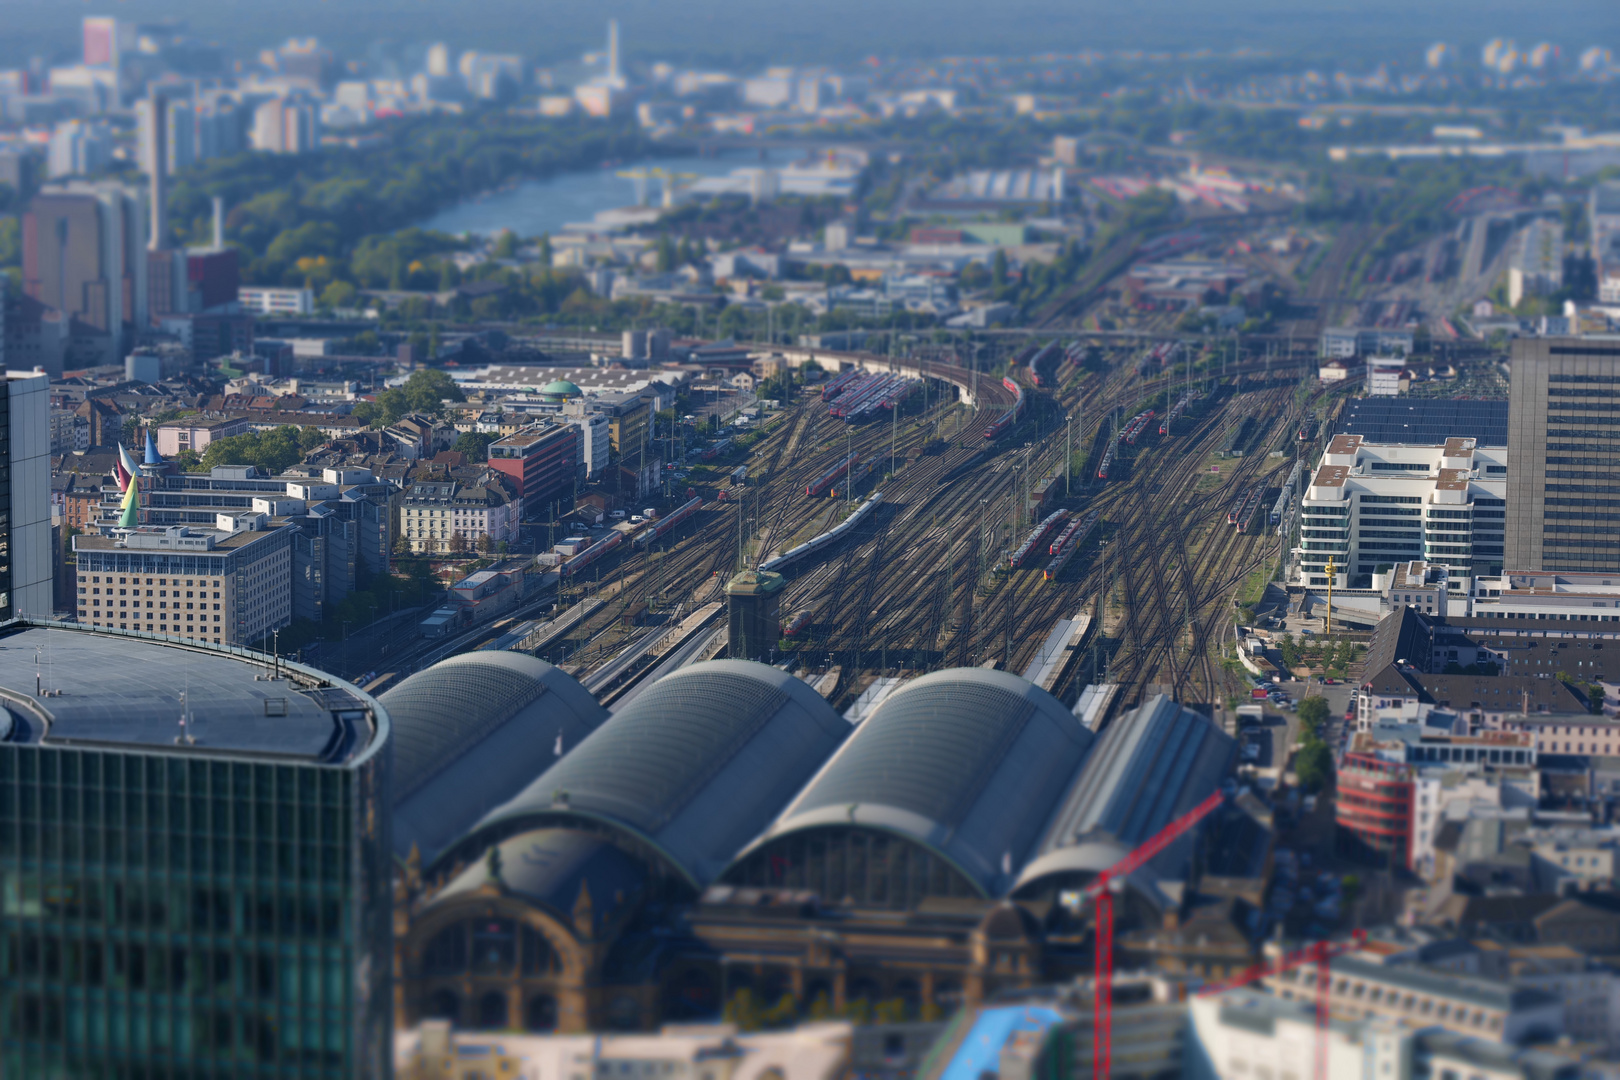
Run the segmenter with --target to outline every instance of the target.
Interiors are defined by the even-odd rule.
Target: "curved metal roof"
[[[838,824],[868,826],[901,835],[920,843],[955,865],[987,896],[1002,895],[1090,751],[1096,737],[1051,695],[1013,674],[989,669],[971,668],[934,672],[906,684],[888,696],[752,848],[790,832]]]
[[[692,886],[712,881],[745,843],[760,833],[785,802],[814,774],[849,731],[849,726],[805,682],[775,668],[747,661],[725,660],[697,664],[663,677],[613,716],[579,746],[521,792],[480,821],[477,831],[494,839],[528,823],[581,817],[610,824],[655,847]]]
[[[620,905],[634,900],[646,882],[646,867],[606,840],[568,829],[541,828],[517,834],[494,846],[501,853],[498,883],[505,892],[520,895],[551,910],[556,917],[569,922],[580,912],[581,890],[589,899],[594,925],[599,931]],[[435,907],[492,883],[491,866],[486,857],[472,863],[429,900],[427,907]]]
[[[393,849],[403,857],[415,845],[428,863],[493,808],[506,801],[557,761],[559,745],[565,754],[579,744],[607,718],[607,711],[572,676],[528,654],[489,650],[456,655],[415,674],[380,696],[395,723]]]
[[[1203,716],[1163,695],[1158,695],[1125,714],[1108,727],[1042,841],[1039,853],[1019,875],[1018,890],[1049,874],[1097,871],[1098,841],[1114,841],[1132,849],[1214,792],[1224,779],[1235,755],[1236,742]],[[1149,865],[1158,867],[1184,857],[1191,844],[1179,843]]]

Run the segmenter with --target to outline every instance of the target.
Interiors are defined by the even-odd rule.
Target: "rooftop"
[[[54,746],[146,748],[168,752],[253,756],[336,764],[352,762],[380,744],[388,723],[385,710],[357,688],[313,669],[282,662],[283,677],[266,679],[271,658],[248,651],[177,642],[129,632],[85,629],[65,624],[18,622],[0,624],[0,694],[6,710],[0,714],[0,740]]]
[[[1349,472],[1348,466],[1322,466],[1318,470],[1312,486],[1323,487],[1343,487]]]

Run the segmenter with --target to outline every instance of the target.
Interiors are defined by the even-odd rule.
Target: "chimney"
[[[619,39],[617,19],[610,19],[608,25],[608,41],[607,80],[609,85],[615,88],[619,87],[621,80],[619,57]]]
[[[213,250],[218,251],[224,250],[224,202],[222,196],[214,196],[212,201],[213,211]]]

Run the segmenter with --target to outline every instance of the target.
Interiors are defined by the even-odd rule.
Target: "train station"
[[[465,1027],[540,1031],[635,1030],[712,1014],[739,995],[826,1014],[884,1006],[911,1018],[940,1016],[961,1004],[1067,975],[1082,966],[1068,894],[1120,851],[1217,790],[1233,746],[1204,716],[1159,697],[1123,715],[1100,739],[1050,694],[1006,671],[950,668],[902,683],[854,729],[802,680],[763,664],[730,660],[694,664],[662,678],[610,715],[566,673],[533,658],[482,660],[475,653],[426,670],[383,697],[399,727],[396,1020],[403,1026],[439,1016]],[[1194,895],[1198,865],[1212,841],[1200,832],[1130,882],[1121,928],[1159,930],[1167,912]],[[457,705],[471,676],[506,687],[471,709]],[[469,768],[485,778],[479,786],[454,783]]]

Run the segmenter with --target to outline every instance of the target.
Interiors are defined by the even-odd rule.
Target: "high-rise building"
[[[0,753],[0,877],[6,884],[0,924],[0,1072],[8,1077],[252,1076],[266,1078],[326,1076],[383,1080],[391,1076],[391,724],[386,709],[358,688],[320,671],[263,656],[139,634],[19,621],[0,629],[0,678],[8,708]]]
[[[1620,543],[1615,542],[1620,520],[1620,343],[1573,338],[1522,338],[1514,341],[1510,393],[1506,549],[1505,570],[1620,572]]]
[[[252,135],[254,149],[276,153],[305,153],[319,148],[321,135],[320,114],[317,104],[300,98],[282,97],[260,104],[254,113]]]
[[[103,16],[86,16],[82,21],[83,63],[86,67],[118,69],[122,54],[133,42],[135,27],[132,23],[120,23],[119,19]]]
[[[115,181],[76,181],[48,187],[32,200],[23,218],[23,289],[31,297],[60,312],[69,322],[70,348],[73,364],[119,364],[138,329],[147,325],[147,285],[146,218],[138,191]]]
[[[45,374],[7,372],[4,415],[0,417],[0,442],[7,450],[6,460],[0,463],[0,494],[9,510],[0,520],[0,620],[17,616],[48,617],[53,612],[50,504],[50,449],[49,380]]]
[[[74,119],[58,124],[49,141],[47,153],[47,173],[53,179],[90,175],[102,169],[112,160],[114,140],[106,125],[96,122]]]

